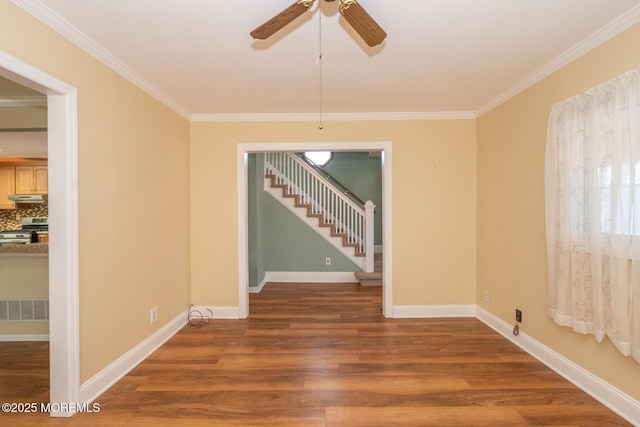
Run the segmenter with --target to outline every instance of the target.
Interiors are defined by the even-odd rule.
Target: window
[[[607,335],[622,354],[633,356],[640,363],[640,330],[634,326],[640,318],[640,70],[634,70],[553,106],[549,117],[545,167],[546,232],[547,236],[549,301],[548,314],[560,325],[571,327],[577,332],[593,334],[599,342]]]

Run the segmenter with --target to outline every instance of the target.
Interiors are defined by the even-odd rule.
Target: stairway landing
[[[383,280],[383,258],[382,253],[376,253],[374,256],[374,272],[368,273],[362,272],[358,272],[354,273],[356,278],[359,282],[361,286],[382,286]]]

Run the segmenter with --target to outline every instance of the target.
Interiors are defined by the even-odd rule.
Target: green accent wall
[[[335,272],[351,272],[360,271],[359,267],[354,264],[340,252],[268,193],[263,192],[262,211],[264,228],[260,230],[263,234],[263,249],[262,254],[266,271]],[[327,266],[325,262],[326,257],[331,257],[331,265]]]
[[[333,272],[350,272],[361,271],[357,266],[282,205],[263,189],[264,182],[262,174],[263,164],[262,154],[249,154],[248,159],[248,229],[249,287],[256,287],[263,281],[266,271]],[[372,200],[377,207],[376,211],[381,213],[381,157],[370,157],[366,153],[334,153],[334,158],[327,166],[332,166],[331,170],[327,170],[360,197]],[[380,222],[376,235],[381,233],[381,214],[376,214],[376,222]],[[325,262],[326,257],[331,257],[331,265],[327,266]],[[380,244],[381,240],[376,239],[376,244]]]

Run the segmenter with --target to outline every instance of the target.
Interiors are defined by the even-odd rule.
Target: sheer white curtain
[[[546,222],[548,265],[548,314],[560,325],[571,327],[577,332],[594,335],[599,343],[606,335],[624,355],[632,355],[640,364],[640,70],[633,70],[552,107],[548,125],[545,172],[546,198]]]

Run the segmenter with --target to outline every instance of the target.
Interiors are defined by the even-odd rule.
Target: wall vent
[[[35,321],[49,321],[49,300],[44,298],[29,299],[0,299],[0,322],[12,322]]]

